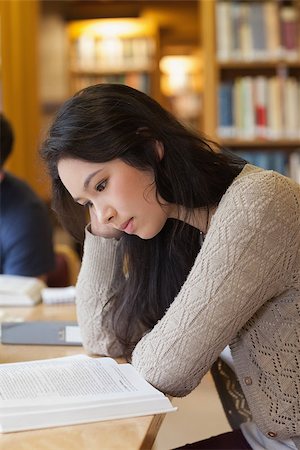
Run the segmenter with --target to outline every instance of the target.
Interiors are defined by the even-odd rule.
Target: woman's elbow
[[[163,367],[162,364],[157,363],[150,365],[138,359],[137,357],[133,356],[132,363],[136,369],[143,377],[147,381],[156,388],[165,394],[174,397],[184,397],[194,390],[201,380],[195,382],[195,379],[187,377],[185,374],[180,374],[177,368]]]
[[[100,342],[91,341],[87,339],[83,339],[83,345],[84,349],[87,354],[92,355],[102,356],[116,358],[122,357],[122,351],[120,347],[117,342],[113,342],[107,343],[99,341]]]

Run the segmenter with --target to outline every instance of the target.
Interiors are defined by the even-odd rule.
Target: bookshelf
[[[201,42],[203,53],[203,131],[224,146],[239,153],[251,162],[267,168],[278,170],[288,175],[297,173],[296,178],[300,183],[300,0],[287,1],[267,0],[257,1],[205,0],[199,2],[201,35]],[[281,166],[277,163],[281,158]],[[299,166],[295,172],[295,164]]]
[[[160,74],[160,88],[164,106],[168,109],[183,123],[187,126],[193,128],[198,129],[201,121],[202,103],[201,52],[198,46],[189,45],[183,46],[173,46],[164,47],[161,51],[161,58],[159,62]]]
[[[123,19],[101,19],[79,20],[70,22],[67,28],[69,47],[69,63],[70,85],[71,94],[89,85],[100,83],[123,83],[142,91],[156,98],[158,94],[158,60],[157,56],[158,46],[158,35],[153,24],[142,18],[125,18]]]

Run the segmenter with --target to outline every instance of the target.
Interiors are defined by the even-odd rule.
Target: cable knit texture
[[[138,343],[132,355],[132,363],[147,380],[162,391],[174,396],[184,396],[195,388],[226,345],[230,344],[237,374],[255,421],[264,434],[280,439],[300,436],[300,185],[274,172],[262,170],[247,164],[225,193],[212,219],[205,241],[183,286],[164,316]],[[77,285],[77,299],[78,317],[86,350],[93,353],[115,356],[120,355],[120,348],[112,331],[109,299],[113,299],[118,280],[122,277],[122,265],[118,258],[118,241],[93,236],[87,230],[82,266]],[[296,446],[300,448],[296,437]]]

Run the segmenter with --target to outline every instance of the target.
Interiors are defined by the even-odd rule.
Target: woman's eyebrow
[[[103,170],[102,168],[100,169],[99,169],[94,172],[93,172],[87,176],[85,180],[83,185],[84,191],[86,191],[88,187],[90,182],[94,176]],[[81,197],[75,197],[77,198],[73,198],[75,202],[79,202],[77,201],[80,200]]]
[[[98,169],[97,171],[93,172],[87,176],[87,177],[84,182],[84,185],[83,186],[85,191],[87,189],[92,178],[101,171],[104,169]]]

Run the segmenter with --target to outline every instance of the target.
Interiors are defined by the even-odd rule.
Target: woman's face
[[[132,234],[136,235],[143,239],[150,239],[160,232],[168,217],[168,205],[161,206],[156,197],[156,189],[152,172],[139,170],[118,159],[103,163],[97,163],[69,158],[59,160],[58,171],[61,181],[77,203],[93,208],[92,214],[100,224]]]

